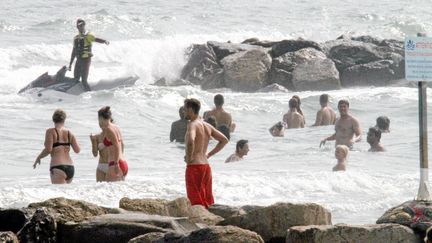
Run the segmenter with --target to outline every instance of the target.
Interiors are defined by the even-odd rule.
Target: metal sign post
[[[428,174],[429,176],[428,167],[428,140],[427,117],[427,83],[423,81],[418,82],[419,102],[419,135],[420,141],[419,145],[420,157],[420,183],[418,192],[416,200],[431,200],[429,185]]]
[[[419,146],[420,158],[420,184],[416,200],[421,201],[430,201],[431,198],[429,182],[428,159],[428,141],[427,118],[427,81],[432,81],[432,38],[428,38],[421,34],[418,34],[418,37],[407,37],[405,40],[405,76],[407,80],[416,81],[423,80],[418,83],[419,101],[419,136],[420,142]]]

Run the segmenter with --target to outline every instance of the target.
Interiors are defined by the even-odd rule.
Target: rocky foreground
[[[38,203],[32,203],[28,207],[20,209],[0,209],[0,242],[78,242],[83,243],[103,242],[118,243],[122,242],[137,243],[175,242],[180,243],[206,242],[211,243],[245,242],[249,243],[276,242],[296,243],[305,242],[317,243],[352,242],[420,242],[425,228],[419,230],[418,224],[412,229],[412,222],[414,218],[429,210],[430,203],[416,204],[414,202],[407,202],[386,212],[378,221],[379,224],[365,225],[350,225],[342,224],[332,225],[330,212],[318,204],[310,203],[303,204],[277,203],[267,207],[255,206],[232,207],[223,205],[213,205],[208,211],[200,206],[191,206],[187,198],[181,198],[171,201],[156,199],[135,199],[123,198],[119,203],[119,208],[105,208],[87,202],[62,198],[56,198]]]
[[[199,85],[204,89],[229,88],[235,91],[248,92],[263,91],[279,91],[328,90],[340,89],[341,87],[368,86],[408,85],[405,79],[404,42],[391,39],[380,39],[369,36],[361,36],[357,37],[341,36],[335,40],[319,43],[313,41],[300,39],[294,40],[268,41],[261,41],[255,38],[247,39],[241,43],[221,42],[209,41],[204,44],[195,44],[190,47],[187,54],[188,60],[181,73],[180,79],[173,82],[168,82],[163,78],[154,84],[158,85],[183,85],[190,84]]]

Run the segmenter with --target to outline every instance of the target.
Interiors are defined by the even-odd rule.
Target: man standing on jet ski
[[[92,42],[105,43],[103,44],[109,45],[108,41],[103,39],[97,38],[91,33],[85,30],[85,21],[79,18],[76,23],[79,34],[74,37],[73,45],[73,49],[71,54],[71,58],[69,68],[69,72],[71,69],[71,67],[76,56],[77,59],[74,70],[74,78],[78,81],[81,77],[81,81],[84,87],[85,91],[91,91],[87,81],[90,66],[91,62],[91,58],[93,55],[91,50],[92,46]]]

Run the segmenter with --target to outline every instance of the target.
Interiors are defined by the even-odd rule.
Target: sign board
[[[412,81],[432,81],[432,37],[407,37],[405,40],[405,79]]]

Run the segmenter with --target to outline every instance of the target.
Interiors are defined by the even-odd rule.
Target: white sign
[[[432,81],[432,38],[428,37],[407,37],[405,40],[405,79],[412,81]]]

